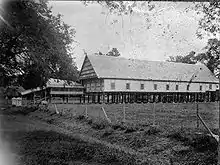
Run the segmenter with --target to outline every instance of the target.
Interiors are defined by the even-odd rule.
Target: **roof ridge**
[[[104,58],[102,57],[106,58],[119,59],[120,59],[132,61],[133,59],[133,61],[148,62],[160,63],[169,64],[171,63],[175,65],[184,65],[197,66],[195,65],[200,66],[204,66],[204,64],[200,63],[202,64],[196,64],[198,63],[193,64],[185,63],[178,62],[168,61],[164,61],[150,60],[144,59],[128,58],[120,56],[116,57],[112,56],[103,55],[89,54],[91,55],[86,55],[90,57],[90,56],[95,57],[93,56],[98,57]]]

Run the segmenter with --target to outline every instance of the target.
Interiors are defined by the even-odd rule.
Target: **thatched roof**
[[[214,75],[204,64],[192,64],[178,63],[170,62],[156,61],[152,61],[132,59],[128,59],[121,57],[102,56],[98,55],[89,55],[85,57],[88,58],[98,78],[116,78],[127,79],[150,80],[154,80],[177,81],[186,81],[201,82],[205,82],[218,83],[218,79]]]

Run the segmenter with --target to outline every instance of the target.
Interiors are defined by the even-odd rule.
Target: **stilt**
[[[98,98],[97,102],[98,100],[98,104],[100,104],[100,94],[98,92],[97,98],[98,96],[97,100]]]
[[[84,93],[83,98],[83,103],[85,103],[85,100],[86,98]]]
[[[117,105],[118,101],[118,93],[116,93],[115,95],[116,97],[115,102]]]
[[[109,93],[107,93],[107,103],[109,103]]]

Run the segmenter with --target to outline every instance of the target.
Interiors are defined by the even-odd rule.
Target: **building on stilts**
[[[152,61],[133,59],[127,59],[122,57],[118,57],[99,55],[86,55],[80,72],[79,79],[85,89],[85,93],[80,98],[80,103],[137,103],[160,102],[196,102],[194,101],[203,102],[209,102],[218,100],[217,90],[219,89],[218,80],[210,70],[202,63],[192,64],[178,63],[172,62]]]

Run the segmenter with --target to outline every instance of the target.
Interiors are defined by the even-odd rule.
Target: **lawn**
[[[55,162],[59,164],[67,164],[71,161],[82,160],[97,162],[104,164],[135,164],[141,165],[146,164],[164,165],[167,164],[183,164],[187,165],[192,164],[207,164],[214,165],[217,161],[217,142],[211,137],[204,134],[196,134],[195,128],[177,128],[176,125],[169,127],[165,125],[154,127],[150,126],[143,122],[132,119],[132,110],[134,114],[135,108],[143,106],[138,104],[127,105],[127,116],[126,120],[131,122],[119,123],[108,123],[104,118],[103,112],[98,111],[102,105],[87,105],[89,118],[86,118],[82,115],[85,109],[85,105],[58,104],[57,108],[62,113],[59,115],[55,113],[54,106],[50,107],[50,111],[43,109],[23,108],[17,111],[11,111],[8,115],[13,116],[10,121],[18,120],[19,115],[23,121],[24,125],[36,127],[40,126],[44,129],[27,132],[21,132],[12,136],[17,139],[15,141],[20,141],[19,137],[25,141],[21,141],[22,147],[19,152],[22,155],[29,154],[21,159],[28,164],[41,164],[45,162],[48,164],[55,164]],[[157,110],[158,103],[155,109],[160,115],[157,119],[164,117],[160,114],[168,114],[173,113],[171,108],[175,105],[170,104],[166,106],[168,113],[161,110]],[[115,108],[115,113],[119,112],[122,105],[105,105],[106,112]],[[69,133],[70,137],[62,135],[63,132]],[[109,117],[113,120],[114,113],[110,113]],[[190,108],[185,103],[182,107]],[[8,128],[8,124],[5,123],[5,128]],[[47,121],[48,125],[43,124]],[[148,108],[154,105],[150,104]],[[209,105],[210,108],[215,105]],[[8,110],[4,113],[8,114]],[[24,128],[21,124],[20,128]],[[53,132],[54,128],[57,132]],[[92,111],[96,112],[90,114]],[[171,122],[165,121],[169,124]],[[148,119],[151,119],[149,115]],[[145,105],[146,110],[147,105]]]
[[[124,120],[124,116],[126,122],[135,124],[148,125],[154,124],[167,127],[169,126],[174,127],[195,128],[199,127],[199,128],[203,129],[204,127],[197,117],[196,118],[197,107],[196,103],[157,103],[155,104],[151,103],[146,104],[124,104],[126,105],[120,104],[90,104],[86,105],[78,104],[56,104],[57,110],[65,113],[69,113],[73,115],[73,116],[86,115],[86,108],[87,110],[88,117],[93,118],[99,118],[106,119],[102,107],[103,107],[109,119],[113,122],[120,122]],[[218,129],[218,103],[216,102],[214,103],[198,103],[198,111],[200,115],[208,126],[209,128],[214,129]],[[50,103],[49,108],[51,111],[55,111],[55,105]]]

